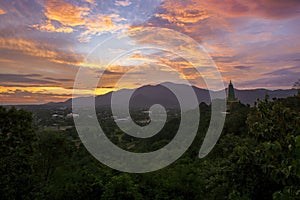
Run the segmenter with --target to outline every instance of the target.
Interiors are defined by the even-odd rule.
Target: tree
[[[71,154],[69,146],[68,141],[65,135],[59,132],[44,131],[37,134],[38,141],[37,142],[37,153],[36,160],[38,161],[37,164],[38,169],[42,171],[41,174],[45,182],[48,182],[57,167],[62,166],[63,166],[65,162],[68,162],[68,158]]]
[[[142,199],[141,195],[138,191],[138,187],[134,183],[129,175],[125,174],[121,175],[112,177],[110,182],[108,182],[105,186],[105,190],[102,196],[102,199],[107,200],[125,200],[123,199],[130,200],[135,200]]]
[[[300,165],[299,161],[300,143],[300,113],[284,106],[283,101],[276,101],[272,102],[266,100],[258,102],[258,104],[248,116],[247,123],[249,131],[249,136],[244,139],[244,144],[235,148],[234,152],[230,157],[232,165],[232,171],[231,175],[233,191],[231,195],[234,196],[247,197],[253,199],[269,199],[273,198],[282,199],[295,199],[300,198]]]
[[[1,198],[8,199],[22,199],[31,198],[27,195],[30,193],[32,184],[30,184],[33,171],[32,170],[32,164],[33,144],[35,141],[35,137],[32,126],[32,118],[31,114],[23,110],[19,110],[12,108],[8,110],[0,106],[0,188]]]
[[[294,83],[293,88],[298,90],[298,97],[300,97],[300,79]]]

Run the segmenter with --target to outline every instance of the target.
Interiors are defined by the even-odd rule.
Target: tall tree
[[[300,79],[294,83],[293,88],[298,90],[298,97],[300,97]]]
[[[240,145],[236,147],[234,152],[230,157],[232,165],[232,185],[233,191],[231,195],[239,199],[246,197],[252,199],[300,199],[300,165],[299,161],[300,141],[300,113],[284,106],[284,104],[280,101],[271,102],[267,100],[260,101],[253,111],[248,117],[247,122],[249,130],[249,136],[244,139],[244,145]]]
[[[30,184],[32,172],[32,164],[33,144],[35,138],[32,126],[32,118],[31,114],[23,110],[19,110],[12,108],[8,110],[0,106],[0,190],[1,198],[8,199],[22,199],[31,198],[27,195],[30,193],[32,183]]]

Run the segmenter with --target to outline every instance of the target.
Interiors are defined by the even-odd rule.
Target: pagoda
[[[231,105],[234,103],[238,102],[238,100],[235,96],[235,93],[233,85],[230,79],[230,82],[228,86],[227,93],[227,111],[230,111]]]

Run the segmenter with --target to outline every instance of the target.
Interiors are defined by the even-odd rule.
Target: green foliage
[[[226,120],[224,127],[224,133],[229,133],[239,135],[245,135],[245,134],[247,131],[247,127],[246,122],[248,114],[250,111],[250,107],[242,104],[240,103],[232,103],[231,106],[229,115],[227,115]]]
[[[1,144],[0,173],[1,199],[145,199],[153,200],[181,199],[230,199],[234,200],[263,199],[300,199],[300,98],[296,97],[291,98],[259,101],[254,108],[238,103],[233,103],[229,114],[226,119],[224,130],[218,142],[210,154],[203,159],[198,159],[197,156],[210,121],[210,106],[200,103],[201,119],[197,136],[191,147],[179,160],[167,167],[158,171],[144,174],[129,174],[117,172],[103,165],[93,158],[80,142],[74,128],[70,128],[64,131],[33,130],[32,126],[33,122],[31,114],[22,110],[0,108],[0,140]],[[114,143],[122,148],[138,152],[148,152],[161,148],[170,142],[176,133],[180,119],[174,118],[169,120],[161,132],[155,136],[145,140],[137,139],[125,134],[116,127],[114,121],[101,121],[108,136]]]
[[[37,151],[40,153],[36,155],[37,164],[37,168],[41,171],[41,175],[46,183],[47,182],[48,182],[51,176],[54,172],[56,168],[62,165],[66,161],[68,161],[64,159],[69,156],[70,156],[72,148],[71,144],[67,144],[70,143],[64,135],[60,133],[54,132],[41,132],[37,134],[38,139],[37,146]]]
[[[265,100],[260,102],[253,109],[247,120],[247,124],[249,128],[249,136],[244,139],[244,144],[235,148],[233,153],[230,158],[233,172],[231,176],[234,181],[233,186],[243,195],[249,194],[251,199],[265,199],[278,198],[291,199],[300,198],[299,193],[300,174],[299,151],[298,143],[300,132],[300,113],[284,106],[283,102],[276,101],[272,102]]]
[[[297,95],[299,97],[300,97],[300,79],[294,83],[293,87],[295,90],[296,88],[298,92]]]
[[[1,198],[8,199],[19,199],[22,197],[30,198],[27,195],[29,194],[32,186],[31,177],[33,172],[31,162],[32,162],[33,144],[35,140],[34,133],[32,127],[32,118],[31,114],[26,112],[23,110],[16,110],[14,107],[8,110],[0,106],[0,175],[0,190]]]
[[[105,190],[103,194],[102,198],[108,200],[125,200],[123,199],[130,200],[135,200],[142,199],[141,195],[138,191],[138,185],[136,185],[133,181],[130,176],[129,176],[125,174],[118,176],[112,177],[110,181],[105,185]]]

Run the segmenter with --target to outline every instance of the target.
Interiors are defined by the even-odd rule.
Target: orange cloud
[[[86,2],[94,5],[95,4],[96,4],[94,0],[85,0]]]
[[[8,38],[0,38],[0,48],[9,50],[13,50],[22,52],[22,53],[30,56],[43,58],[49,60],[49,61],[62,64],[79,65],[82,59],[82,57],[73,53],[60,52],[53,46],[42,44],[34,41],[22,39]]]
[[[48,32],[58,32],[69,33],[74,32],[76,28],[84,29],[81,33],[79,39],[80,42],[88,42],[92,35],[100,34],[106,32],[113,32],[120,29],[128,27],[125,25],[121,24],[117,26],[114,22],[121,22],[126,20],[117,14],[113,14],[107,15],[101,14],[93,15],[89,7],[81,6],[74,5],[60,0],[47,0],[45,4],[45,15],[47,18],[47,20],[41,24],[35,24],[30,26],[38,30]],[[86,0],[87,3],[95,5],[96,4],[94,0]],[[59,25],[54,25],[53,21],[59,22]]]
[[[0,100],[1,104],[36,104],[52,102],[56,102],[63,101],[67,99],[72,97],[71,92],[71,90],[67,90],[62,88],[56,87],[28,87],[25,89],[22,87],[0,87]]]
[[[38,86],[34,87],[6,87],[0,86],[0,104],[36,104],[52,102],[61,102],[73,97],[87,96],[94,95],[94,94],[99,95],[107,93],[115,89],[113,88],[98,88],[95,90],[90,90],[86,89],[76,90],[78,93],[74,93],[73,88],[53,87]]]
[[[52,24],[50,20],[47,20],[45,24],[40,24],[42,25],[36,24],[32,25],[31,27],[32,27],[38,30],[46,32],[58,32],[69,33],[73,32],[73,29],[70,27],[56,27]]]
[[[0,15],[6,14],[6,11],[1,8],[0,9]]]
[[[156,16],[169,21],[171,23],[177,23],[177,25],[182,26],[186,23],[195,23],[203,20],[208,18],[209,17],[201,5],[200,7],[198,1],[185,1],[171,0],[167,0],[162,4],[162,8],[167,12],[157,13]]]
[[[146,57],[142,54],[140,53],[136,53],[132,55],[128,58],[131,59],[143,59]]]
[[[95,35],[103,33],[110,32],[112,33],[119,30],[128,28],[130,26],[126,24],[120,24],[116,25],[115,22],[120,22],[125,21],[125,19],[120,17],[118,14],[112,14],[108,15],[98,14],[94,19],[93,17],[87,18],[85,19],[86,23],[84,29],[85,27],[85,31],[80,35],[80,41],[85,42],[89,41],[91,35]]]
[[[85,19],[86,23],[86,29],[81,35],[82,37],[85,36],[92,34],[102,33],[103,32],[112,31],[116,29],[117,28],[115,24],[113,22],[111,17],[99,14],[96,18],[97,19],[88,19],[90,18]]]
[[[52,20],[57,21],[63,25],[68,26],[75,26],[84,25],[85,21],[84,16],[88,16],[90,8],[86,7],[74,6],[74,5],[64,2],[60,0],[47,0],[45,6],[46,11],[45,12],[45,16],[50,20]]]
[[[183,79],[189,80],[190,81],[194,81],[202,79],[202,78],[201,74],[197,71],[193,65],[187,61],[179,57],[171,59],[163,57],[162,57],[157,60],[157,64],[162,65],[164,65],[170,67],[174,70],[180,73],[180,77]],[[172,71],[172,70],[167,68],[166,71]],[[198,85],[200,84],[198,83],[194,83]]]

